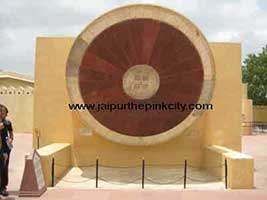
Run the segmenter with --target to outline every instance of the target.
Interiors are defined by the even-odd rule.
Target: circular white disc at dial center
[[[132,98],[135,99],[141,100],[148,99],[155,95],[159,88],[160,84],[160,80],[158,72],[152,67],[148,65],[144,64],[140,65],[136,65],[128,69],[123,76],[123,89],[126,94]]]

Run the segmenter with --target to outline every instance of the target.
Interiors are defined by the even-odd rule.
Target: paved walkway
[[[252,190],[229,190],[225,191],[224,189],[217,190],[203,189],[198,189],[194,188],[185,190],[181,189],[147,189],[143,190],[139,189],[125,189],[121,190],[103,189],[83,189],[85,190],[77,189],[61,189],[57,188],[55,189],[51,188],[40,198],[35,198],[40,200],[47,199],[52,200],[69,199],[74,200],[83,199],[106,200],[117,200],[124,199],[130,200],[132,199],[137,200],[139,199],[146,200],[150,199],[157,200],[167,199],[170,200],[174,199],[185,200],[197,199],[202,200],[224,200],[222,199],[231,200],[267,200],[267,135],[258,135],[256,136],[243,136],[242,138],[243,142],[242,151],[251,155],[255,158],[255,183],[256,189]],[[10,169],[10,178],[9,189],[12,195],[7,199],[13,199],[16,195],[19,187],[24,165],[24,156],[26,153],[31,151],[32,143],[31,135],[25,134],[16,134],[16,139],[14,145],[14,149],[11,156]],[[22,199],[36,199],[34,198],[19,198]]]
[[[9,181],[8,190],[9,190],[11,194],[17,194],[20,187],[20,185],[24,168],[25,161],[25,157],[24,156],[28,153],[32,151],[32,135],[30,134],[15,134],[14,145],[14,147],[11,153],[9,169]]]
[[[267,134],[263,135],[249,136],[243,136],[242,139],[242,152],[246,153],[254,157],[254,166],[255,170],[254,175],[254,179],[255,187],[258,189],[266,189],[267,191]]]
[[[143,190],[139,189],[125,189],[121,190],[101,189],[82,190],[60,189],[52,189],[45,193],[39,200],[83,200],[87,199],[94,200],[165,200],[163,199],[170,200],[267,200],[267,192],[259,191],[237,190],[231,191],[217,190],[219,191],[211,190],[170,190],[172,189],[164,190],[159,190],[147,189]],[[23,200],[31,200],[34,198],[20,198]]]

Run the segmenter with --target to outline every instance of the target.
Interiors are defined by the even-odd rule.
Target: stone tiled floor
[[[254,157],[254,169],[255,167],[254,175],[254,179],[255,187],[258,189],[263,189],[267,190],[267,134],[263,135],[247,136],[242,136],[242,152],[246,153]]]
[[[16,134],[15,136],[14,143],[14,147],[11,153],[9,169],[9,182],[8,189],[15,192],[19,189],[22,176],[24,168],[25,160],[25,155],[30,152],[32,151],[32,135],[30,134]]]
[[[163,199],[170,200],[267,200],[267,192],[261,191],[235,190],[231,191],[217,190],[178,190],[170,189],[166,190],[162,189],[161,190],[149,189],[142,190],[138,189],[125,189],[121,190],[101,189],[82,190],[66,189],[51,189],[42,196],[39,200],[83,200],[87,199],[94,200],[165,200]],[[33,200],[33,198],[20,198],[26,200]]]
[[[134,189],[125,189],[121,190],[105,189],[73,189],[75,188],[63,189],[60,188],[60,183],[58,183],[58,187],[54,188],[49,188],[47,192],[39,199],[70,199],[74,200],[79,199],[88,199],[86,198],[101,200],[110,200],[117,199],[115,200],[125,199],[129,200],[134,199],[151,199],[155,200],[164,198],[169,200],[176,199],[184,199],[188,200],[192,199],[215,200],[223,200],[221,199],[234,200],[248,200],[252,199],[259,200],[267,200],[267,135],[258,135],[256,136],[243,136],[242,139],[243,144],[242,147],[242,151],[251,155],[255,158],[255,183],[256,189],[252,190],[229,190],[225,191],[222,186],[215,187],[203,184],[201,188],[198,183],[197,187],[193,187],[186,190],[181,189],[181,187],[177,188],[175,187],[171,189],[161,188],[163,189],[149,189],[149,186],[146,190]],[[11,192],[9,199],[15,198],[19,187],[24,165],[24,156],[26,153],[31,151],[32,145],[32,140],[31,135],[25,134],[16,134],[16,139],[14,145],[14,149],[11,156],[10,167],[10,176],[9,189]],[[85,173],[80,169],[74,168],[75,173]],[[104,188],[105,184],[100,182],[100,186]],[[213,188],[218,188],[215,190],[211,190]],[[20,198],[23,199],[28,199],[26,198]],[[30,199],[35,199],[33,198],[27,198]],[[139,184],[137,184],[138,188]]]

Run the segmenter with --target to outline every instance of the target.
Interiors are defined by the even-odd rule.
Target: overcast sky
[[[33,75],[34,71],[35,38],[38,36],[77,36],[86,25],[93,19],[104,12],[118,6],[133,3],[152,3],[168,7],[177,11],[183,14],[194,22],[204,33],[209,41],[221,41],[242,42],[242,51],[243,58],[249,53],[259,52],[263,46],[267,44],[267,0],[168,0],[150,0],[146,1],[120,0],[0,0],[0,69],[15,71],[21,73]]]

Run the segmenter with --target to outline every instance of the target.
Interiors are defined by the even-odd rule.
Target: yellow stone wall
[[[254,121],[259,122],[266,122],[267,124],[267,106],[253,106],[253,113]]]
[[[8,107],[9,111],[8,117],[12,122],[13,128],[15,133],[32,133],[33,127],[33,92],[30,88],[29,92],[26,88],[25,93],[26,94],[20,94],[16,93],[20,90],[16,89],[22,87],[25,88],[29,87],[32,88],[34,87],[33,83],[31,83],[23,81],[10,78],[1,78],[0,81],[0,86],[10,86],[14,87],[14,90],[10,91],[12,94],[7,93],[7,94],[3,93],[2,95],[0,92],[0,104],[2,104]]]
[[[205,165],[209,166],[212,162],[214,166],[220,166],[222,167],[208,168],[209,172],[213,174],[218,177],[223,177],[222,180],[223,182],[226,177],[227,181],[228,188],[235,189],[252,189],[254,185],[254,161],[252,157],[248,155],[238,152],[228,148],[216,145],[206,147],[205,160]]]
[[[194,126],[170,141],[160,144],[151,146],[139,147],[130,146],[114,143],[101,137],[97,133],[92,133],[85,135],[80,134],[80,128],[87,127],[82,125],[79,117],[77,113],[68,110],[69,97],[67,93],[65,75],[66,60],[74,38],[38,38],[36,49],[35,78],[34,109],[34,126],[40,133],[40,142],[41,146],[47,145],[53,143],[66,142],[72,144],[72,159],[73,165],[83,165],[94,163],[96,157],[100,157],[100,162],[107,164],[121,165],[123,164],[127,165],[139,163],[144,156],[148,163],[159,163],[163,164],[172,163],[182,163],[184,159],[188,159],[190,164],[195,165],[202,165],[204,154],[204,146],[213,144],[222,145],[240,151],[241,143],[240,133],[241,129],[241,59],[240,44],[230,43],[211,43],[211,47],[215,58],[216,70],[216,80],[214,94],[212,101],[214,109],[203,114]],[[36,134],[33,141],[36,147]]]
[[[40,134],[40,145],[42,146],[57,142],[63,142],[72,143],[73,133],[77,129],[74,124],[74,118],[69,110],[67,105],[69,101],[66,88],[65,79],[65,65],[67,56],[73,42],[73,39],[69,38],[38,38],[36,46],[35,75],[36,85],[35,83],[34,102],[34,129],[37,129]],[[34,135],[34,145],[36,148],[36,135]]]
[[[71,165],[71,159],[70,144],[66,143],[53,143],[37,150],[41,158],[42,168],[44,176],[45,183],[48,187],[52,185],[52,178],[51,174],[52,166],[52,157],[54,160],[54,170],[55,184],[58,180],[58,178],[63,176],[68,170]]]
[[[242,86],[242,97],[243,99],[247,99],[247,91],[248,93],[247,88],[247,83],[243,83]]]
[[[253,130],[252,125],[253,119],[253,100],[247,98],[247,84],[244,84],[243,82],[242,87],[242,132],[240,132],[244,135],[251,135]]]
[[[243,99],[242,102],[242,121],[243,119],[242,128],[242,134],[245,135],[251,135],[253,130],[253,112],[253,101],[250,99]]]
[[[223,146],[239,151],[241,150],[241,81],[241,48],[240,44],[236,43],[210,43],[213,53],[215,61],[216,69],[216,79],[214,92],[212,100],[213,110],[207,113],[207,117],[205,123],[206,127],[205,132],[205,142],[207,146],[214,145],[219,145]]]

